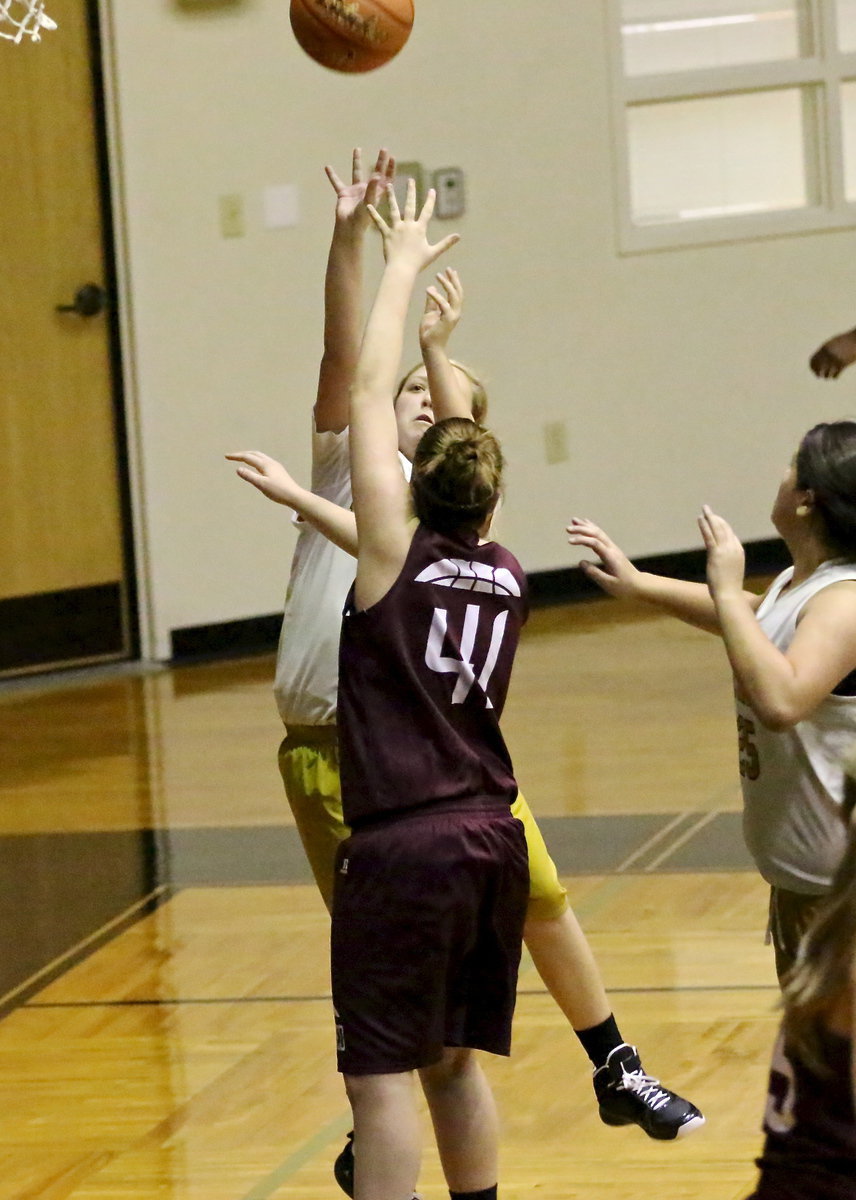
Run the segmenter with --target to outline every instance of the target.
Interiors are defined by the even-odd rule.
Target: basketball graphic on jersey
[[[421,571],[415,578],[416,582],[434,583],[443,586],[470,591],[519,597],[521,593],[520,586],[511,571],[505,567],[494,567],[488,564],[453,558],[445,558],[436,561]]]

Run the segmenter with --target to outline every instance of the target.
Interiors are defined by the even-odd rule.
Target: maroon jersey
[[[757,1161],[761,1173],[753,1200],[856,1200],[856,1117],[854,1111],[851,1076],[851,1044],[849,1039],[826,1032],[823,1036],[823,1053],[830,1072],[828,1076],[819,1076],[788,1050],[781,1033],[774,1050],[764,1128],[766,1137],[762,1155]]]
[[[445,535],[419,524],[399,578],[380,601],[361,613],[354,606],[353,588],[345,605],[340,646],[338,713],[343,811],[347,823],[436,802],[470,801],[512,803],[517,793],[511,762],[499,725],[520,630],[528,612],[526,578],[515,557],[494,541],[479,545],[476,535]]]

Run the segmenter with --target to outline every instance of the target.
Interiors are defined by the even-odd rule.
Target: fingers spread
[[[460,241],[460,235],[456,233],[448,236],[432,248],[434,258],[438,257]]]
[[[433,213],[436,199],[436,191],[432,188],[428,190],[419,218],[421,224],[426,227]],[[415,215],[415,189],[414,191],[414,205],[411,213],[411,217]]]
[[[344,190],[345,186],[332,166],[328,165],[323,169],[338,196]]]
[[[414,178],[410,177],[407,181],[407,185],[404,212],[403,215],[405,220],[414,220],[416,209],[416,183]]]
[[[388,182],[386,186],[386,193],[391,215],[392,223],[395,224],[401,220],[401,215],[396,194],[392,183]],[[414,181],[408,181],[411,183]]]

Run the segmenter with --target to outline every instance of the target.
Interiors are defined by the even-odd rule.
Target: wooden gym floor
[[[336,1200],[330,1165],[350,1125],[334,1058],[326,953],[327,918],[308,876],[275,768],[281,730],[270,693],[271,657],[174,669],[112,668],[17,681],[0,686],[0,918],[7,933],[0,976],[0,1200]],[[708,1126],[684,1142],[654,1144],[636,1129],[606,1129],[597,1117],[586,1058],[527,959],[523,962],[512,1060],[487,1062],[503,1116],[501,1196],[630,1200],[740,1200],[751,1191],[778,996],[770,950],[763,945],[766,893],[742,849],[729,672],[716,638],[608,600],[535,611],[519,654],[505,725],[521,785],[541,823],[602,969],[623,1033],[640,1046],[646,1067],[703,1108]],[[420,1190],[428,1200],[447,1197],[428,1130]]]

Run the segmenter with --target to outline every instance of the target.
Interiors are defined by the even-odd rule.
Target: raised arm
[[[585,575],[611,596],[647,603],[685,622],[708,632],[722,634],[714,601],[707,585],[639,571],[602,529],[586,518],[573,518],[567,529],[569,543],[592,550],[600,562],[581,561],[579,565]],[[747,591],[743,594],[752,611],[760,605],[761,596]]]
[[[400,361],[407,310],[418,273],[458,240],[458,235],[451,234],[432,247],[427,241],[427,228],[434,205],[434,192],[430,190],[420,215],[416,216],[415,183],[409,180],[404,213],[400,215],[392,187],[388,188],[391,218],[388,225],[371,206],[370,211],[382,235],[386,263],[365,330],[351,396],[350,419],[350,443],[352,488],[359,542],[356,593],[357,604],[363,609],[379,600],[394,582],[407,554],[413,528],[408,488],[401,471],[398,454],[398,433],[392,399]]]
[[[351,184],[344,184],[331,166],[324,167],[336,195],[335,222],[325,276],[325,293],[324,346],[314,411],[316,429],[320,432],[344,430],[348,422],[349,392],[358,358],[362,326],[363,240],[371,221],[366,204],[376,204],[394,173],[394,160],[385,149],[381,149],[368,180],[364,182],[360,148],[353,151]]]
[[[698,521],[708,553],[708,583],[738,690],[767,729],[786,730],[811,714],[841,680],[856,668],[856,582],[842,581],[831,585],[816,594],[803,608],[795,634],[786,652],[778,649],[764,633],[742,589],[744,558],[742,546],[728,523],[705,506]]]
[[[282,463],[259,451],[244,451],[226,454],[227,459],[241,464],[236,473],[273,501],[291,508],[303,520],[312,525],[339,547],[356,558],[357,552],[357,533],[354,513],[298,484]]]
[[[419,328],[420,347],[426,371],[434,417],[436,421],[451,417],[471,418],[471,388],[461,377],[449,360],[447,348],[449,337],[460,319],[463,303],[463,290],[457,272],[450,268],[436,275],[440,287],[432,286],[427,289],[425,307]]]

